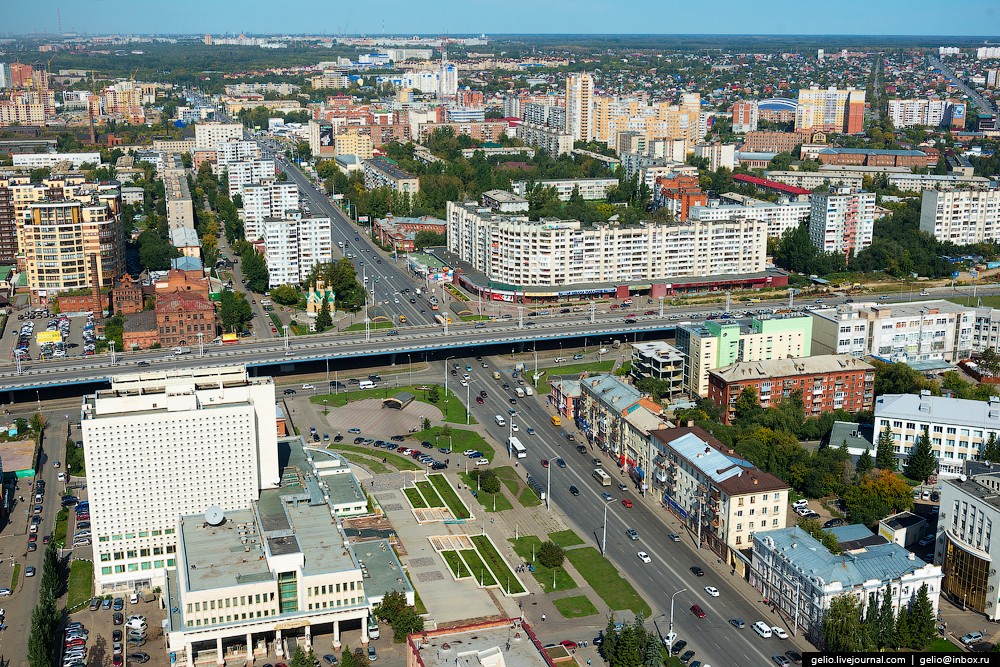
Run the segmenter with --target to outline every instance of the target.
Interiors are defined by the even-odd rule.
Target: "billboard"
[[[40,345],[48,343],[58,343],[62,341],[60,331],[56,330],[54,331],[43,331],[38,333],[36,337],[37,343]]]
[[[319,129],[319,138],[320,148],[321,152],[325,148],[333,148],[334,142],[333,127],[330,125],[321,125]]]

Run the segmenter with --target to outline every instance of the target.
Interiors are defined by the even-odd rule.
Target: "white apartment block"
[[[694,153],[696,157],[708,160],[709,170],[714,171],[724,168],[731,171],[735,168],[736,162],[736,144],[726,144],[718,143],[700,143],[695,145],[694,149]]]
[[[847,187],[853,190],[861,190],[864,176],[859,173],[828,172],[824,171],[814,172],[773,170],[765,172],[765,178],[789,185],[806,189],[812,190],[822,185]]]
[[[920,229],[932,235],[939,241],[964,245],[993,242],[1000,239],[1000,188],[977,188],[958,190],[953,189],[924,191],[922,195]]]
[[[919,126],[936,127],[941,126],[945,118],[948,107],[952,104],[952,100],[930,99],[889,99],[887,109],[887,115],[892,120],[893,126],[898,128]]]
[[[244,136],[244,129],[241,124],[207,123],[200,123],[195,125],[195,148],[198,150],[218,150],[220,144],[226,142],[234,140],[241,140]]]
[[[299,207],[299,193],[298,186],[292,182],[253,183],[243,187],[243,205],[244,237],[251,241],[259,239],[262,234],[262,223],[265,218],[282,217],[289,211],[297,211]]]
[[[419,190],[419,178],[400,168],[392,162],[380,157],[363,161],[365,188],[369,190],[384,187],[390,188],[400,193],[408,193],[414,196]]]
[[[566,81],[566,132],[572,136],[574,141],[589,141],[595,136],[594,79],[589,73],[568,74]]]
[[[814,193],[811,198],[812,205],[809,226],[810,239],[822,252],[842,254],[852,256],[871,245],[875,218],[875,192],[857,192],[845,187],[837,187],[826,193]]]
[[[259,183],[269,183],[275,180],[275,164],[273,160],[251,160],[232,163],[226,166],[226,172],[228,176],[228,187],[230,199],[238,194],[242,195],[243,189],[249,185]]]
[[[918,362],[939,360],[954,362],[968,356],[972,351],[976,315],[975,310],[941,300],[890,304],[874,303],[858,303],[842,306],[856,311],[869,322],[867,348],[867,353],[894,362]]]
[[[966,176],[955,174],[947,174],[941,175],[933,174],[889,173],[888,178],[889,187],[894,187],[907,192],[920,192],[926,190],[936,190],[957,187],[988,188],[991,182],[988,178],[976,176]]]
[[[578,190],[580,196],[585,200],[601,200],[606,199],[608,189],[619,186],[619,180],[615,178],[587,178],[583,179],[545,179],[533,181],[512,181],[512,190],[517,196],[527,197],[529,186],[539,185],[543,187],[551,187],[556,189],[560,201],[569,201],[574,189]]]
[[[308,218],[278,219],[271,218],[263,220],[262,233],[265,244],[265,254],[269,275],[269,287],[275,287],[288,284],[294,285],[305,281],[315,265],[332,261],[332,247],[331,220],[327,218]]]
[[[780,237],[787,231],[798,227],[809,220],[811,215],[811,204],[807,201],[791,201],[783,197],[776,203],[761,200],[751,199],[743,204],[721,204],[716,200],[711,200],[708,206],[694,206],[689,209],[689,219],[704,221],[736,219],[741,217],[759,220],[767,223],[767,237]]]
[[[16,153],[12,155],[13,167],[23,167],[33,169],[48,167],[50,168],[61,162],[69,162],[75,170],[85,163],[100,165],[102,160],[99,152],[76,152],[74,153],[38,153],[20,154]]]
[[[493,280],[519,286],[622,282],[680,277],[759,273],[765,269],[766,243],[766,223],[755,220],[653,224],[649,223],[625,227],[609,224],[583,226],[579,221],[547,220],[532,222],[523,217],[496,214],[473,203],[448,202],[448,248]]]
[[[779,530],[755,531],[752,536],[753,555],[750,582],[759,593],[779,608],[783,617],[789,619],[794,631],[799,631],[813,643],[821,643],[823,624],[834,598],[843,595],[854,595],[862,609],[866,609],[871,595],[879,606],[888,595],[894,613],[909,606],[923,586],[927,586],[928,597],[936,613],[942,586],[942,567],[921,560],[893,541],[855,548],[835,555],[799,526]],[[855,525],[829,529],[839,539],[842,534],[847,540],[874,536],[867,528]]]
[[[85,397],[80,413],[86,462],[93,535],[93,556],[96,591],[149,589],[161,584],[166,569],[176,567],[177,519],[183,515],[201,513],[213,505],[225,510],[244,508],[257,499],[261,489],[277,487],[279,477],[274,384],[270,378],[249,378],[244,367],[155,371],[113,377],[111,388]]]
[[[877,397],[874,408],[876,441],[879,433],[888,428],[892,434],[895,453],[903,459],[910,455],[921,435],[926,431],[930,439],[932,448],[938,460],[938,473],[942,476],[955,476],[960,475],[965,461],[977,459],[984,444],[993,436],[1000,438],[1000,398],[994,397],[989,402],[933,396],[925,390],[919,396],[914,394],[888,394]]]
[[[847,305],[832,308],[808,311],[813,320],[812,331],[813,352],[818,355],[839,355],[848,354],[861,359],[869,354],[868,347],[870,320],[857,310]]]
[[[196,142],[191,139],[176,140],[170,139],[153,139],[153,150],[169,154],[181,154],[186,152],[193,153],[196,148]]]
[[[561,130],[526,122],[519,125],[516,129],[516,135],[518,139],[527,144],[543,150],[555,157],[570,153],[573,149],[574,141],[572,135]]]
[[[259,160],[261,156],[260,147],[256,141],[248,140],[231,140],[218,143],[217,156],[217,163],[221,168],[237,162]]]
[[[1000,353],[1000,309],[992,308],[976,308],[973,335],[973,350],[982,351],[989,348]]]
[[[524,104],[519,115],[525,123],[536,125],[555,130],[561,133],[566,132],[566,108],[552,104],[528,103]]]

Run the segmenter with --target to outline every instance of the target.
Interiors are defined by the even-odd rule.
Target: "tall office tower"
[[[810,129],[818,131],[855,134],[863,131],[865,99],[865,91],[851,88],[843,89],[830,88],[822,89],[815,87],[799,89],[798,105],[796,110],[795,129]]]
[[[573,135],[575,141],[590,141],[594,135],[594,86],[592,77],[589,73],[571,74],[566,79],[566,133]]]
[[[165,570],[176,565],[177,540],[176,529],[179,516],[200,513],[213,506],[225,510],[243,509],[259,498],[260,490],[279,486],[279,469],[274,384],[270,378],[250,378],[243,366],[204,369],[178,369],[113,377],[111,387],[83,398],[81,417],[93,538],[96,591],[151,589],[162,584]]]
[[[844,254],[849,258],[871,245],[875,215],[875,193],[855,191],[848,187],[833,187],[828,193],[813,193],[811,200],[812,207],[809,223],[810,239],[823,252]]]

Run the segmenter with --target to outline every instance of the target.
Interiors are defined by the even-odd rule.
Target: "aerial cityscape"
[[[546,3],[526,12],[444,0],[419,7],[397,0],[361,5],[178,2],[144,9],[116,0],[69,5],[47,1],[5,9],[0,44],[0,667],[448,667],[728,667],[866,664],[989,664],[1000,651],[1000,466],[1000,314],[1000,36],[998,8],[977,2],[946,14],[929,3],[841,4],[823,24],[791,2],[675,7],[666,3]]]

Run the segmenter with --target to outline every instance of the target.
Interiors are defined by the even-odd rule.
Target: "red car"
[[[691,607],[691,611],[696,617],[701,618],[706,618],[706,612],[698,605],[696,604]]]
[[[648,316],[651,315],[655,315],[657,314],[656,311],[652,310],[648,310],[643,314]]]
[[[476,402],[479,404],[484,404],[484,400],[481,396],[477,396],[476,398]]]
[[[543,468],[548,468],[549,466],[549,461],[545,459],[544,458],[541,462]]]
[[[276,328],[272,326],[271,329],[272,333],[277,333],[277,329]]]
[[[576,649],[578,646],[577,642],[570,640],[563,640],[558,643],[568,649]]]
[[[622,505],[626,508],[632,508],[633,506],[633,502],[629,499],[623,499],[622,501]]]

